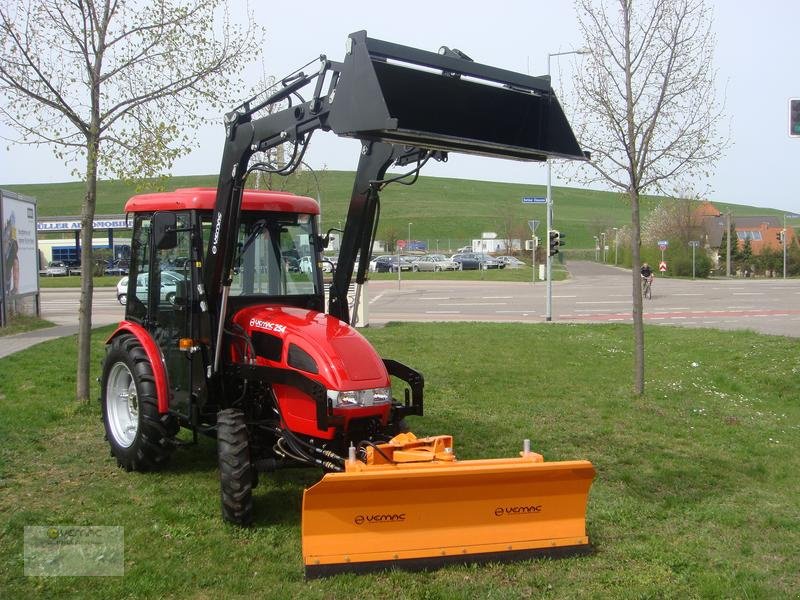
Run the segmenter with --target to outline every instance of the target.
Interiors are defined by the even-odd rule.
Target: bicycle
[[[643,297],[648,299],[652,299],[652,286],[653,276],[651,275],[650,277],[646,277],[642,276],[642,291]]]

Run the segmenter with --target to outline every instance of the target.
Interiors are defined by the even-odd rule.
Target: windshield
[[[243,213],[239,230],[237,252],[234,263],[232,283],[230,291],[232,296],[259,294],[276,296],[291,295],[305,295],[318,293],[318,267],[313,240],[313,216],[307,215],[272,213]]]

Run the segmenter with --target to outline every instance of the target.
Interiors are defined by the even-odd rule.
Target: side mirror
[[[155,248],[159,250],[168,250],[177,247],[177,217],[175,213],[167,212],[156,212],[153,217],[152,232]]]

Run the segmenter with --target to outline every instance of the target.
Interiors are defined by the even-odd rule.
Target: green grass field
[[[81,279],[79,275],[69,275],[71,276],[53,277],[49,277],[39,276],[39,288],[79,288],[81,285]],[[122,277],[119,275],[105,275],[93,277],[93,287],[115,287]]]
[[[9,317],[7,324],[0,329],[0,337],[1,337],[54,326],[53,323],[37,317],[25,315],[14,315]]]
[[[545,206],[522,204],[521,197],[546,194],[544,186],[466,180],[422,176],[414,186],[389,185],[381,195],[381,216],[377,239],[405,239],[408,235],[408,223],[412,222],[412,238],[427,241],[430,250],[454,251],[487,231],[494,231],[501,237],[525,238],[529,236],[528,220],[535,219],[542,221],[537,234],[544,235]],[[556,186],[553,190],[555,227],[566,233],[567,249],[594,248],[593,236],[630,223],[630,210],[626,198],[622,194]],[[84,192],[83,184],[75,183],[0,186],[38,199],[38,216],[79,215]],[[344,221],[353,183],[353,172],[326,171],[318,173],[324,228],[339,227]],[[121,214],[127,199],[134,194],[148,190],[145,185],[119,181],[100,181],[98,185],[96,214]],[[196,186],[215,187],[217,175],[172,177],[158,183],[168,190]],[[285,186],[292,191],[317,198],[317,189],[311,175],[305,173],[288,179]],[[714,202],[720,210],[734,209],[737,215],[784,214],[775,210]],[[643,218],[659,202],[660,198],[644,197],[641,208]]]
[[[118,470],[103,438],[98,404],[74,405],[75,338],[56,340],[0,360],[0,597],[6,598],[426,598],[789,598],[800,590],[800,430],[800,366],[796,339],[737,332],[647,327],[648,361],[645,396],[631,397],[631,327],[624,325],[394,324],[364,332],[382,354],[410,364],[426,374],[426,417],[411,417],[410,426],[419,434],[452,433],[461,459],[508,456],[518,452],[524,437],[548,460],[587,458],[598,470],[588,505],[587,527],[597,553],[587,557],[497,565],[454,567],[427,573],[388,572],[310,581],[303,580],[300,546],[300,504],[302,489],[320,475],[314,471],[289,470],[263,478],[255,493],[255,526],[244,531],[221,523],[215,452],[211,440],[177,452],[164,472],[145,475]],[[23,528],[27,525],[115,525],[124,527],[125,577],[23,577]],[[100,365],[103,340],[110,328],[95,331],[92,365]]]

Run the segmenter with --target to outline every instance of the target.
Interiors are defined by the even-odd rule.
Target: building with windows
[[[784,223],[780,216],[768,215],[770,216],[731,216],[731,222],[735,230],[740,247],[749,239],[753,254],[758,255],[768,249],[776,251],[782,250],[783,246],[782,236],[784,228]],[[719,212],[711,202],[703,202],[694,214],[702,224],[705,237],[704,246],[708,248],[717,248],[721,246],[726,226],[726,216]],[[797,236],[793,227],[786,226],[786,240],[787,248],[797,243]]]

